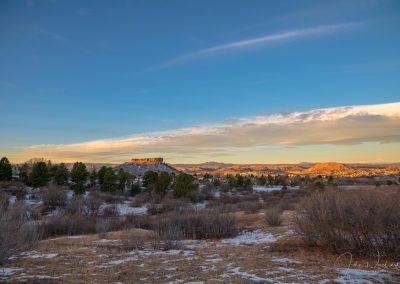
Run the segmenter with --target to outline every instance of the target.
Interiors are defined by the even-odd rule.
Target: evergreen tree
[[[117,189],[116,183],[117,181],[117,177],[111,167],[107,167],[109,168],[106,168],[103,179],[103,183],[101,185],[101,189],[102,191],[113,192]]]
[[[93,186],[96,184],[96,180],[98,176],[98,175],[95,169],[93,169],[92,172],[91,172],[89,177],[90,181],[90,185]]]
[[[243,186],[244,184],[244,178],[240,175],[236,175],[236,179],[235,186],[236,187],[238,188]]]
[[[102,166],[98,172],[97,174],[98,180],[99,185],[102,185],[103,183],[105,172],[107,171],[107,167],[106,166]]]
[[[74,183],[73,187],[75,194],[80,194],[84,193],[85,189],[85,182],[86,182],[89,175],[89,174],[86,168],[86,165],[81,162],[76,162],[73,166],[73,167],[71,171],[71,179]]]
[[[158,177],[158,173],[153,171],[147,171],[143,176],[142,184],[149,190],[151,190],[153,189],[155,184],[157,181]]]
[[[219,187],[221,185],[221,181],[217,178],[215,178],[212,182],[214,186],[215,187]]]
[[[122,191],[125,191],[127,187],[128,189],[130,185],[132,180],[132,175],[128,172],[124,171],[121,167],[118,173],[118,189]]]
[[[158,176],[157,180],[154,187],[156,193],[160,194],[164,194],[170,185],[172,180],[172,177],[166,172],[161,172]]]
[[[11,181],[12,179],[12,168],[10,163],[7,157],[3,157],[0,161],[0,181]]]
[[[196,188],[196,184],[194,182],[195,180],[193,176],[188,174],[183,173],[179,175],[175,178],[175,179],[172,186],[173,191],[173,195],[176,197],[183,197],[187,196],[190,192]]]
[[[137,195],[137,194],[141,193],[141,189],[139,184],[137,183],[133,183],[131,186],[130,195],[133,196]]]
[[[62,163],[60,164],[55,166],[56,168],[54,172],[54,182],[58,185],[65,185],[68,183],[69,173],[69,172],[64,163]]]
[[[40,162],[35,162],[32,167],[32,170],[29,176],[29,180],[31,185],[36,188],[37,187],[45,186],[47,184],[48,180],[48,171],[47,164],[42,161],[38,161]]]

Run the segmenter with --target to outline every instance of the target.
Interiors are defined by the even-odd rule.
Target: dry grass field
[[[376,259],[359,258],[346,254],[339,256],[330,252],[315,248],[308,248],[293,234],[292,225],[294,211],[284,211],[282,225],[277,227],[269,227],[265,221],[265,214],[262,210],[255,214],[240,212],[234,213],[238,228],[241,233],[235,237],[216,240],[185,240],[174,244],[174,248],[167,250],[155,247],[151,230],[133,229],[107,233],[104,239],[97,234],[77,236],[65,236],[40,241],[33,251],[24,252],[10,258],[0,269],[0,282],[57,283],[253,283],[257,282],[268,283],[398,283],[400,279],[398,263],[383,261]],[[126,246],[126,239],[136,240],[136,247]]]

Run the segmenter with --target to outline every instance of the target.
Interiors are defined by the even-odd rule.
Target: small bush
[[[0,192],[0,208],[1,212],[6,211],[9,205],[9,198],[8,194],[4,192]]]
[[[261,202],[257,201],[243,201],[236,204],[241,211],[245,211],[247,213],[256,213],[263,208],[263,204]]]
[[[137,228],[144,229],[148,230],[151,229],[151,223],[150,219],[148,215],[138,215],[132,214],[130,215],[126,215],[125,218],[125,226],[123,226],[127,229],[132,228]]]
[[[4,261],[9,257],[21,251],[30,249],[35,245],[40,238],[41,232],[39,227],[36,222],[25,219],[25,214],[20,214],[13,209],[8,211],[4,210],[0,211],[0,262]]]
[[[274,207],[276,208],[267,209],[265,213],[266,222],[267,222],[269,226],[280,226],[282,222],[282,217],[281,219],[282,212],[279,207]]]
[[[96,231],[99,235],[100,238],[106,238],[108,232],[111,231],[112,227],[112,219],[108,218],[100,218],[102,219],[98,219],[96,223]]]
[[[46,220],[42,225],[43,229],[43,233],[45,237],[64,235],[74,235],[91,234],[96,233],[96,218],[79,214],[74,214],[76,215],[69,216],[51,217]]]
[[[157,219],[154,229],[161,239],[168,240],[175,240],[184,238],[193,239],[225,238],[233,236],[237,234],[237,230],[234,217],[228,214],[221,214],[215,211],[188,211],[186,212],[172,212]]]
[[[88,210],[90,215],[98,215],[100,212],[100,207],[102,204],[103,203],[101,199],[97,197],[91,196],[90,196],[84,200],[84,203]]]
[[[298,215],[295,221],[296,231],[305,242],[309,245],[320,246],[329,248],[338,253],[349,252],[360,255],[369,256],[385,256],[400,260],[400,192],[397,190],[376,190],[351,190],[341,191],[337,190],[313,195],[309,198],[305,200],[299,210]]]
[[[109,205],[105,207],[104,208],[102,211],[102,215],[108,217],[118,216],[119,215],[119,211],[117,206],[113,205]]]
[[[134,231],[129,230],[124,233],[121,239],[122,241],[122,246],[125,250],[130,251],[139,249],[143,249],[145,246],[145,242],[148,238],[148,236],[141,234],[138,233]]]
[[[84,214],[88,215],[89,213],[88,208],[86,207],[84,198],[82,196],[78,195],[79,196],[74,196],[70,202],[67,205],[65,210],[67,215]]]
[[[59,206],[60,207],[64,207],[66,204],[67,200],[67,196],[65,192],[60,188],[56,186],[52,185],[50,186],[49,186],[47,191],[44,192],[43,197],[43,203],[47,206],[54,208]]]

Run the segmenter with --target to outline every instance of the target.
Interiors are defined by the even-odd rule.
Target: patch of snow
[[[119,203],[121,204],[105,204],[101,205],[99,209],[100,213],[101,213],[106,209],[104,208],[115,206],[118,213],[118,215],[122,216],[127,215],[135,214],[137,215],[146,214],[148,209],[147,210],[147,206],[135,207],[130,207],[129,204],[123,203]]]
[[[13,206],[15,204],[16,200],[16,196],[11,196],[8,198],[8,202],[10,206]]]
[[[237,268],[230,269],[227,275],[225,272],[224,276],[231,276],[236,275],[249,280],[256,282],[263,282],[274,283],[276,282],[272,282],[271,279],[260,277],[254,274],[252,274],[245,272],[240,271],[240,267],[235,267]]]
[[[205,262],[221,262],[224,260],[221,258],[210,258],[205,260],[207,261]]]
[[[109,261],[103,265],[99,267],[112,266],[117,265],[124,264],[131,261],[138,260],[138,258],[136,257],[126,257],[126,258],[118,260],[113,260]]]
[[[85,238],[88,236],[82,235],[77,235],[75,236],[68,236],[68,239],[76,239]]]
[[[24,252],[20,254],[20,257],[27,258],[35,259],[39,258],[43,258],[50,259],[55,257],[58,256],[58,253],[40,253],[33,251],[31,252]]]
[[[387,283],[388,281],[395,282],[395,278],[384,270],[366,270],[360,269],[345,268],[341,269],[337,269],[339,276],[335,279],[325,279],[319,282],[321,284],[325,284],[330,283],[333,281],[336,283],[351,284]]]
[[[258,192],[269,192],[278,190],[282,190],[282,186],[274,186],[270,187],[264,186],[253,186],[253,191]],[[301,188],[298,186],[290,187],[292,186],[287,186],[287,189],[290,190],[297,190]]]
[[[265,242],[272,242],[277,240],[277,238],[273,234],[269,232],[265,232],[261,230],[256,230],[252,231],[245,231],[241,232],[238,236],[231,238],[225,239],[220,242],[223,244],[236,245],[247,244],[245,245],[257,244]]]
[[[281,263],[294,263],[298,264],[302,262],[296,260],[285,258],[279,258],[273,257],[271,260],[271,261]]]
[[[208,203],[208,201],[205,201],[201,203],[197,203],[193,205],[194,208],[198,210],[205,209]]]
[[[98,241],[94,241],[94,243],[111,243],[120,242],[120,240],[116,239],[102,239]]]
[[[9,276],[13,275],[17,272],[23,270],[22,268],[0,268],[0,277],[5,276]]]

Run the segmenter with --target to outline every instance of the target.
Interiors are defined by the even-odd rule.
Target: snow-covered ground
[[[118,215],[122,216],[134,214],[137,215],[146,214],[148,209],[147,206],[135,207],[130,207],[128,203],[121,203],[119,204],[104,204],[100,206],[99,210],[100,214],[102,214],[106,208],[115,207],[117,211]]]
[[[235,237],[222,240],[221,243],[225,245],[237,245],[246,244],[244,245],[256,244],[266,242],[272,242],[276,240],[278,238],[269,232],[265,232],[261,230],[255,230],[253,231],[244,231]]]
[[[282,190],[282,186],[275,186],[271,187],[261,186],[254,186],[253,189],[253,191],[258,192],[269,192],[277,190]],[[288,186],[287,189],[290,190],[297,190],[301,188],[298,186],[293,186],[295,187]]]

